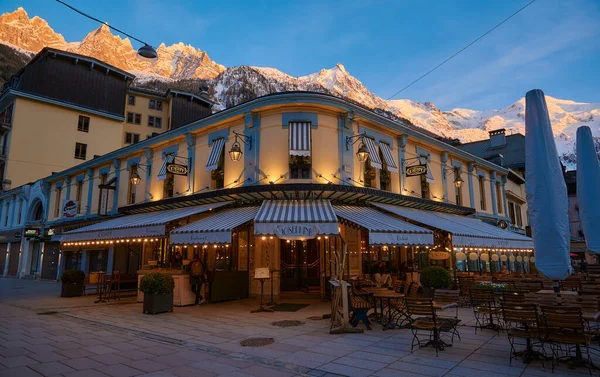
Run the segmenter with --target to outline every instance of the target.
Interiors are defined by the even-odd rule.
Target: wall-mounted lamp
[[[456,170],[452,169],[449,174],[451,175],[449,176],[454,176],[454,183],[455,187],[460,188],[464,185],[464,181],[461,177],[461,173],[460,169]],[[447,177],[448,175],[448,170],[446,167],[444,170],[444,176]]]
[[[355,144],[356,142],[360,141],[361,143],[356,154],[358,162],[366,162],[369,156],[369,152],[363,141],[366,134],[366,131],[357,135],[351,136],[346,136],[346,150],[349,151],[351,146]]]
[[[249,144],[249,150],[253,149],[252,148],[252,137],[233,131],[235,137],[235,141],[232,146],[229,152],[230,157],[232,161],[238,161],[242,158],[243,153],[240,147],[239,141],[245,144]]]

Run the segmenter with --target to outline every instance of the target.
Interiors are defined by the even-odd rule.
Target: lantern
[[[531,263],[535,263],[535,257],[533,256],[529,258],[529,260]]]
[[[455,257],[456,257],[457,262],[458,261],[463,261],[467,259],[467,257],[465,253],[463,252],[457,252]]]
[[[524,256],[526,257],[523,257],[523,261],[527,263],[531,260],[530,259],[528,256]]]
[[[469,255],[469,259],[472,261],[477,261],[479,258],[478,254],[474,252],[471,252]]]
[[[511,262],[514,262],[515,260],[515,258],[512,254],[509,258],[510,263]]]
[[[491,258],[493,262],[497,262],[499,260],[499,256],[497,254],[493,254],[492,253]]]
[[[503,254],[500,258],[502,262],[506,262],[508,258],[507,256]]]
[[[516,261],[518,262],[522,262],[523,260],[522,255],[521,257],[520,255],[516,257]]]
[[[481,257],[481,261],[486,262],[490,261],[489,260],[489,255],[487,254],[482,254]]]

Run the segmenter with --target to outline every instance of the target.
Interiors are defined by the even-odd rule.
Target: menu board
[[[261,267],[255,269],[255,274],[254,278],[257,279],[268,279],[270,278],[269,269],[268,267]]]

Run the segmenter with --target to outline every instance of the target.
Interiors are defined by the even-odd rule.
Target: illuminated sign
[[[24,235],[26,238],[30,238],[39,237],[40,233],[40,230],[38,229],[25,229],[24,234]]]
[[[428,171],[427,165],[413,165],[415,166],[410,166],[406,167],[406,175],[407,177],[416,176],[427,174],[427,169]]]
[[[168,172],[173,173],[171,174],[187,176],[188,172],[188,167],[184,165],[176,164],[167,164],[166,168]]]

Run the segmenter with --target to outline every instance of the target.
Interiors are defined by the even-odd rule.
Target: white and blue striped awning
[[[381,142],[379,144],[380,151],[381,149],[382,154],[387,166],[387,170],[392,173],[398,173],[398,168],[394,160],[392,155],[391,148],[388,144]]]
[[[163,211],[158,211],[120,217],[67,232],[61,237],[61,242],[108,240],[155,237],[165,237],[165,225],[169,222],[205,212],[230,204],[231,201],[223,202]]]
[[[425,165],[426,165],[427,169],[426,177],[426,181],[431,184],[434,184],[435,182],[432,171],[430,167],[429,158],[428,156],[420,156],[419,159],[420,164]]]
[[[337,216],[342,219],[355,224],[368,230],[369,234],[369,245],[433,245],[433,231],[414,225],[385,214],[371,207],[345,206],[333,206],[334,210]]]
[[[170,236],[170,244],[209,244],[232,243],[232,231],[238,227],[253,220],[259,209],[256,205],[255,207],[233,208],[224,210],[220,212],[213,214],[180,228],[171,231]]]
[[[255,235],[275,235],[281,239],[298,239],[302,240],[315,238],[318,235],[335,235],[339,234],[338,225],[338,221],[332,206],[328,200],[264,200],[255,218],[254,229]]]
[[[496,248],[521,249],[526,249],[534,247],[531,238],[485,223],[480,220],[475,218],[430,211],[421,210],[393,205],[372,202],[371,204],[381,209],[397,215],[428,226],[446,231],[452,234],[452,243],[454,247]]]
[[[212,147],[206,166],[206,171],[212,171],[218,168],[219,160],[220,160],[225,143],[225,138],[220,138],[213,141]]]
[[[167,171],[167,165],[173,163],[175,159],[175,154],[167,154],[164,158],[163,163],[158,173],[157,180],[164,180],[166,179]]]
[[[369,157],[370,163],[373,168],[380,169],[382,168],[382,164],[378,151],[376,147],[375,142],[373,139],[364,136],[363,141],[369,152]]]
[[[303,156],[311,156],[311,122],[289,122],[289,151],[290,155]]]

